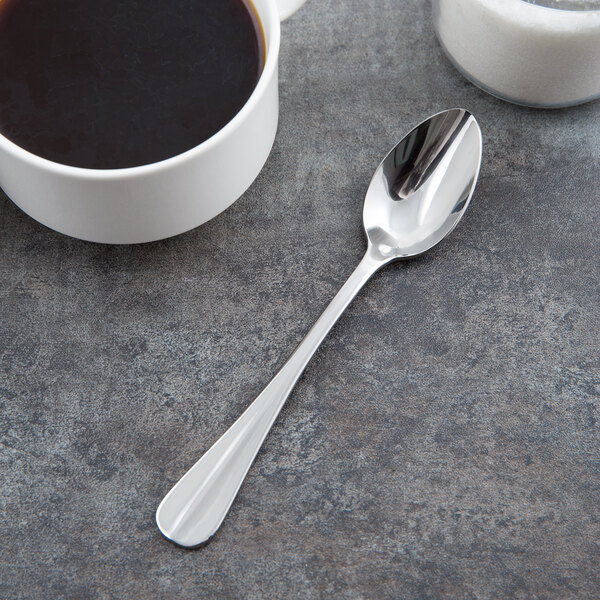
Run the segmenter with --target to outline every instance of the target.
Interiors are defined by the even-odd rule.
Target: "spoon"
[[[224,519],[252,463],[286,400],[306,366],[327,334],[356,295],[373,274],[390,262],[419,256],[441,242],[460,221],[468,205],[475,187],[481,162],[482,142],[480,129],[474,117],[465,109],[453,109],[435,115],[415,128],[385,158],[375,173],[366,195],[363,218],[368,244],[364,258],[290,358],[265,389],[229,429],[179,481],[161,502],[156,514],[157,525],[165,536],[180,546],[194,548],[204,544],[214,535]]]

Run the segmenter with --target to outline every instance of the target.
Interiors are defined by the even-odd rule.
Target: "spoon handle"
[[[156,514],[157,525],[163,534],[177,544],[189,548],[197,547],[208,541],[219,528],[236,496],[239,489],[262,444],[290,393],[310,360],[327,334],[356,295],[373,274],[386,263],[369,249],[356,269],[288,360],[264,390],[229,429],[178,482],[161,502]]]

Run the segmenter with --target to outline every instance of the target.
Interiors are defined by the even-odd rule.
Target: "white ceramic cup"
[[[157,163],[132,168],[109,170],[86,169],[62,165],[42,158],[22,149],[0,134],[0,186],[19,207],[39,222],[62,233],[89,241],[118,244],[147,242],[174,236],[199,226],[222,212],[246,191],[264,166],[274,142],[278,121],[278,63],[280,43],[280,21],[294,13],[306,0],[252,0],[265,34],[267,48],[265,66],[254,92],[239,113],[221,130],[202,144],[184,153]]]

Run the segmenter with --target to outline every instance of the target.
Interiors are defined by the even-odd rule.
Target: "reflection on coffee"
[[[63,0],[0,0],[0,133],[26,150],[59,163],[80,167],[103,169],[132,167],[152,163],[175,156],[196,146],[214,135],[238,113],[255,89],[264,64],[264,37],[254,10],[242,0]]]

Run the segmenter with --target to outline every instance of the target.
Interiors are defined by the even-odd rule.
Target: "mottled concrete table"
[[[561,599],[600,598],[599,325],[600,103],[548,113],[504,104],[471,87],[448,63],[436,42],[425,0],[312,0],[283,27],[280,130],[270,162],[248,193],[215,221],[176,239],[135,247],[106,247],[69,239],[40,226],[0,196],[0,598],[11,598],[251,598]],[[485,159],[479,186],[466,217],[453,236],[423,260],[388,268],[375,277],[338,324],[300,382],[256,462],[226,522],[209,546],[190,553],[164,540],[153,523],[154,510],[165,492],[229,425],[269,380],[352,270],[362,254],[361,205],[366,186],[380,158],[408,129],[433,112],[455,106],[470,108],[480,120],[485,140]]]

